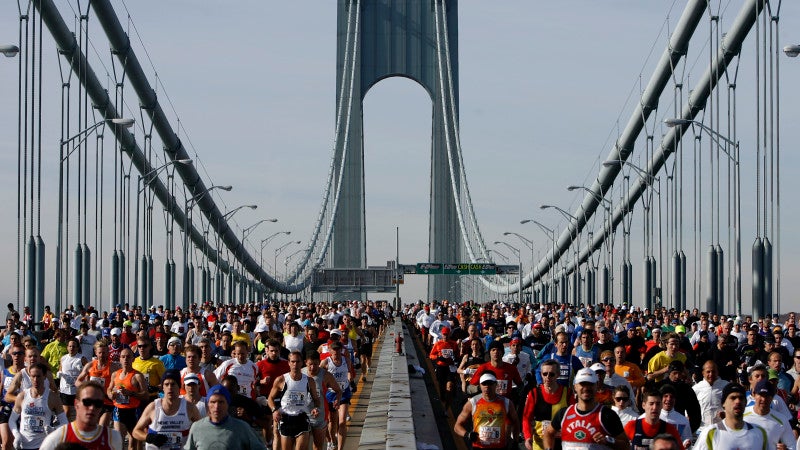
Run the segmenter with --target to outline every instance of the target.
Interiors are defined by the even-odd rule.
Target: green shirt
[[[267,450],[266,446],[247,423],[230,416],[220,424],[212,424],[207,416],[192,425],[186,442],[183,450],[209,450],[230,449],[253,450]]]

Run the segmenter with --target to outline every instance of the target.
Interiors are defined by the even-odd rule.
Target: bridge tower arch
[[[440,84],[434,2],[439,2],[447,17],[447,29],[440,23],[440,30],[447,33],[455,115],[458,121],[458,65],[457,0],[363,0],[357,3],[347,0],[338,0],[337,19],[337,112],[341,104],[351,104],[348,145],[340,196],[334,229],[331,259],[333,267],[366,267],[366,232],[364,178],[363,114],[363,99],[370,88],[384,78],[402,76],[418,82],[432,97],[432,132],[429,233],[429,261],[447,263],[460,262],[463,251],[449,168],[444,111],[442,105],[445,100]],[[358,43],[355,55],[352,96],[352,102],[347,102],[348,89],[342,89],[343,75],[347,62],[348,22],[351,7],[357,4],[361,8],[359,26],[351,26],[350,37]],[[452,280],[442,277],[428,277],[428,298],[439,299],[460,296],[459,285],[451,286]],[[342,148],[335,153],[334,166],[337,174],[342,164]],[[460,172],[459,159],[453,157],[453,172],[457,177]],[[456,188],[460,191],[461,180],[455,179]],[[452,139],[453,127],[448,127]],[[445,37],[439,36],[443,46]]]

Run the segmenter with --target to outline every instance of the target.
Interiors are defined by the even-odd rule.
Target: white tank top
[[[329,357],[325,360],[327,361],[326,365],[327,369],[333,376],[336,380],[340,386],[343,391],[349,388],[349,383],[348,378],[349,368],[346,359],[343,358],[341,365],[337,366],[331,357]]]
[[[176,413],[170,416],[165,413],[162,406],[162,399],[155,399],[154,412],[155,417],[149,428],[150,430],[168,436],[168,441],[163,446],[159,447],[148,443],[145,447],[146,450],[181,450],[187,439],[191,425],[191,421],[188,415],[185,399],[179,398],[180,405]]]
[[[77,353],[76,356],[65,355],[61,358],[60,381],[60,392],[69,395],[75,395],[77,391],[77,387],[75,386],[77,377],[79,376],[83,368],[81,353]]]
[[[20,417],[20,432],[22,444],[22,448],[36,448],[40,447],[46,435],[45,426],[49,427],[53,418],[53,414],[48,405],[48,400],[50,392],[49,388],[45,386],[43,393],[40,397],[34,398],[31,394],[29,388],[22,391],[23,399],[23,405]]]
[[[283,374],[285,385],[283,395],[281,399],[281,407],[286,415],[296,415],[303,413],[309,414],[311,409],[312,399],[307,375],[301,373],[301,380],[293,380],[290,373]]]
[[[209,384],[204,375],[205,371],[202,367],[199,372],[196,373],[191,371],[187,366],[180,371],[181,379],[182,384],[184,379],[187,375],[192,374],[196,375],[202,384],[200,391],[200,395],[204,397],[210,388]]]

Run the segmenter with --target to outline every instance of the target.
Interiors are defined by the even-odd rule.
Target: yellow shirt
[[[252,343],[249,334],[247,333],[242,332],[238,333],[233,333],[232,331],[232,341],[235,342],[239,341],[244,342],[248,345],[248,349],[252,349]]]
[[[687,359],[685,354],[678,352],[674,358],[670,358],[667,354],[665,350],[657,354],[649,361],[648,366],[648,373],[652,373],[667,367],[671,362],[678,360],[685,364]],[[663,380],[664,376],[662,375],[654,378],[656,382]]]
[[[133,369],[134,369],[143,374],[149,386],[157,388],[160,386],[161,380],[163,375],[166,370],[162,361],[154,356],[147,360],[144,360],[140,357],[136,357],[132,363]],[[159,393],[157,391],[149,393],[151,397],[155,397]]]

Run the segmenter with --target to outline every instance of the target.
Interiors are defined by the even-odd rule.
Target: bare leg
[[[345,404],[339,405],[339,416],[338,431],[337,435],[338,439],[338,450],[344,450],[344,446],[347,434],[347,420],[349,405]]]

